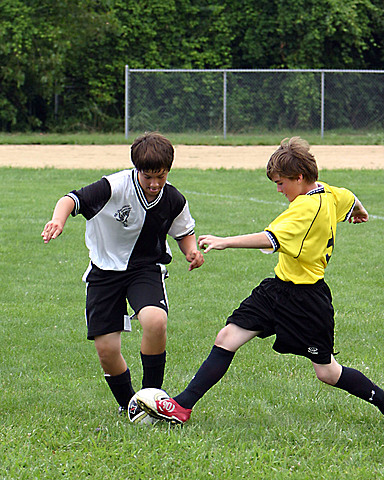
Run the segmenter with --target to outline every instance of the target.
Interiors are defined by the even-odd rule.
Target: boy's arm
[[[188,235],[177,241],[180,249],[185,256],[187,261],[190,263],[189,267],[189,271],[190,271],[201,266],[204,262],[203,254],[197,249],[195,233],[191,235]]]
[[[206,253],[213,249],[219,250],[223,250],[227,248],[252,248],[263,249],[274,248],[265,231],[251,234],[227,237],[218,237],[211,235],[205,235],[199,236],[198,243],[200,248],[204,248],[204,253]]]
[[[62,232],[67,219],[73,210],[75,205],[75,203],[73,199],[67,196],[63,196],[57,203],[53,213],[52,220],[48,222],[45,226],[41,235],[43,237],[44,243],[48,243],[52,239],[57,238]]]
[[[353,222],[354,224],[359,223],[367,222],[369,218],[368,212],[367,211],[357,197],[355,197],[355,205],[352,211],[351,216],[349,219],[349,223]]]

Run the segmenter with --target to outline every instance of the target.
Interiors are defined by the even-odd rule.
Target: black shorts
[[[315,363],[324,364],[330,364],[334,346],[334,312],[330,290],[323,279],[312,285],[308,284],[302,285],[283,281],[278,278],[267,278],[260,283],[232,314],[228,319],[226,324],[233,323],[245,329],[259,332],[258,337],[265,338],[276,334],[273,349],[280,353],[290,353],[306,357]]]
[[[122,271],[109,271],[103,270],[92,264],[89,272],[85,274],[86,288],[86,317],[88,332],[87,338],[93,340],[97,336],[124,330],[124,319],[128,315],[127,306],[127,299],[136,315],[144,306],[156,306],[168,312],[168,303],[164,279],[168,276],[164,266],[158,265],[150,265],[140,269]]]

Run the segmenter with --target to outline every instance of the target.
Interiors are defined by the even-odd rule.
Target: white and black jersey
[[[67,195],[75,201],[75,205],[72,215],[82,214],[87,219],[85,238],[86,243],[92,263],[104,270],[124,271],[128,268],[138,268],[151,264],[169,264],[172,258],[171,253],[166,237],[167,233],[177,240],[194,233],[195,222],[190,213],[186,199],[177,189],[167,182],[157,197],[152,202],[148,202],[138,180],[138,173],[136,169],[122,171],[104,177],[100,180],[79,190],[75,190]]]

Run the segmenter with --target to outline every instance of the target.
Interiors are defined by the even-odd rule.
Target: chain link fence
[[[236,69],[220,70],[131,69],[126,65],[125,76],[125,133],[127,139],[130,131],[159,130],[165,132],[197,132],[223,135],[260,132],[264,133],[284,130],[319,131],[323,137],[325,132],[336,130],[361,131],[368,130],[373,131],[384,130],[384,70],[281,70],[270,69],[240,70]]]

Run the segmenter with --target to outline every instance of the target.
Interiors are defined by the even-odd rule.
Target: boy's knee
[[[95,342],[95,347],[99,358],[101,362],[106,361],[111,358],[115,356],[120,354],[120,345],[110,341],[103,336],[99,336],[101,337],[96,337]]]
[[[167,328],[167,318],[164,316],[158,315],[160,316],[154,316],[152,320],[147,324],[147,331],[151,332],[152,334],[157,336],[161,336],[165,335]]]
[[[225,346],[227,342],[225,341],[231,336],[230,334],[230,330],[227,325],[218,332],[215,342],[216,345]]]
[[[340,376],[340,374],[338,370],[334,369],[315,369],[316,373],[317,379],[326,384],[333,386],[336,384]]]
[[[145,333],[151,335],[161,336],[166,334],[167,326],[167,315],[165,311],[159,308],[153,307],[148,307],[139,313],[139,319]]]
[[[330,380],[329,375],[323,372],[316,372],[316,376],[318,380],[326,384],[330,384]]]

